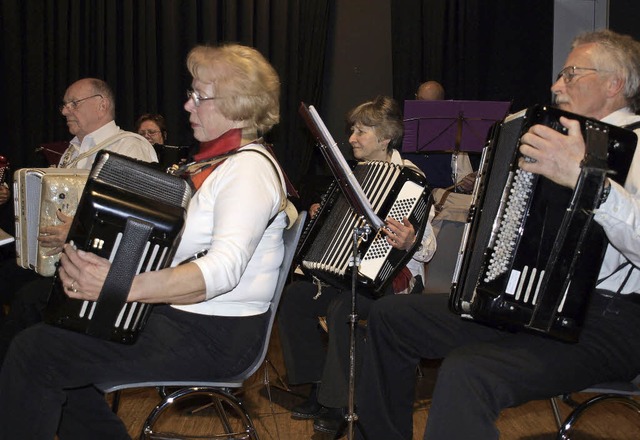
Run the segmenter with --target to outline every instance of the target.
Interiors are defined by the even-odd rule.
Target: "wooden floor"
[[[314,432],[311,420],[301,421],[291,419],[289,412],[291,407],[302,401],[300,397],[276,387],[279,376],[285,373],[277,334],[274,330],[268,356],[269,363],[265,365],[246,383],[241,393],[243,402],[251,414],[260,439],[304,439],[329,440],[333,436]],[[615,440],[640,440],[640,416],[621,404],[607,403],[594,411],[576,425],[577,432],[571,439],[578,440],[608,439]],[[554,438],[555,425],[549,401],[534,401],[522,406],[504,411],[497,422],[503,440],[550,440]],[[159,401],[158,392],[153,389],[124,391],[122,395],[118,414],[125,422],[132,437],[138,438],[147,414]],[[182,408],[169,417],[163,431],[205,436],[210,435],[207,429],[212,419],[207,409],[193,414]],[[431,391],[437,369],[428,365],[423,370],[423,377],[419,379],[414,417],[414,439],[421,439],[427,419]],[[273,404],[269,401],[265,378],[268,377]],[[307,391],[303,386],[293,392],[302,393]],[[590,396],[575,395],[580,400]],[[569,407],[563,404],[562,409],[566,412]],[[464,424],[464,413],[459,421]]]

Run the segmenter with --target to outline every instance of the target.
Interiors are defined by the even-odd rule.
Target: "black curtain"
[[[236,42],[257,48],[276,67],[282,82],[281,121],[269,138],[283,166],[295,183],[304,176],[311,156],[312,146],[297,114],[298,103],[302,100],[320,103],[322,78],[329,12],[329,0],[2,0],[0,8],[0,100],[4,107],[0,130],[4,135],[0,145],[0,153],[10,159],[14,169],[39,162],[34,150],[41,143],[71,139],[63,119],[57,109],[67,86],[77,79],[90,76],[105,79],[116,93],[116,121],[122,128],[132,130],[136,117],[145,112],[162,113],[167,119],[170,145],[187,145],[193,142],[187,116],[182,107],[190,80],[185,64],[186,53],[196,44],[207,43]]]
[[[500,100],[513,101],[512,110],[517,110],[538,103],[548,103],[550,96],[549,88],[552,76],[553,38],[553,0],[490,0],[392,0],[392,32],[394,95],[399,100],[412,99],[417,86],[425,80],[432,79],[442,83],[446,91],[446,99],[471,100]]]

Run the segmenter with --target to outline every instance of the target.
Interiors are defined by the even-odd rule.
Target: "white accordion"
[[[59,254],[50,255],[52,248],[40,246],[37,239],[41,227],[58,225],[61,223],[56,214],[58,210],[72,217],[75,213],[90,170],[57,168],[25,168],[17,170],[14,174],[15,237],[16,251],[16,263],[23,268],[32,269],[42,276],[52,276],[55,272]]]

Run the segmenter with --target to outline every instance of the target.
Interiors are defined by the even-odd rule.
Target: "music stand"
[[[348,440],[353,440],[358,417],[355,411],[355,375],[356,325],[358,321],[357,308],[357,296],[356,292],[358,268],[360,264],[360,256],[358,252],[358,243],[362,240],[366,240],[373,227],[379,229],[384,226],[384,222],[373,210],[370,202],[338,148],[329,131],[314,107],[301,103],[299,107],[299,112],[308,127],[318,142],[323,155],[350,206],[365,222],[363,226],[354,228],[352,239],[351,274],[351,312],[349,316],[350,339],[349,344],[349,366],[348,399],[347,413],[336,434],[337,439],[340,435],[341,431],[346,423]]]
[[[456,165],[458,152],[481,152],[485,145],[489,131],[493,124],[503,120],[509,111],[512,102],[498,101],[468,101],[460,100],[438,101],[406,100],[404,106],[404,135],[402,147],[402,152],[409,153],[439,152],[452,153]],[[453,179],[454,188],[457,181],[457,166],[455,166]]]

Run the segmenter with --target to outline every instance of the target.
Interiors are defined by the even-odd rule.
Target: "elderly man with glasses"
[[[68,148],[63,154],[58,167],[66,168],[90,169],[97,154],[100,150],[107,150],[147,162],[157,162],[157,156],[152,146],[143,136],[122,130],[115,124],[115,99],[112,91],[106,82],[95,78],[85,78],[72,83],[66,91],[60,109],[61,114],[65,117],[69,132],[74,136]],[[44,228],[39,239],[41,245],[48,247],[61,247],[65,240],[70,224],[71,217],[61,214],[63,225]]]
[[[369,314],[362,375],[358,388],[359,436],[370,439],[412,439],[416,367],[422,358],[442,359],[429,410],[424,439],[499,439],[499,432],[495,423],[504,408],[583,389],[597,383],[634,378],[640,371],[640,242],[637,232],[640,228],[640,147],[636,149],[624,187],[606,178],[594,220],[603,228],[609,243],[587,311],[578,343],[568,343],[524,331],[512,332],[463,319],[448,310],[448,294],[388,296],[375,302]],[[629,127],[640,120],[637,114],[640,95],[640,42],[610,31],[597,31],[576,37],[563,69],[551,89],[558,108],[615,125]],[[578,121],[560,117],[560,122],[567,130],[566,135],[544,125],[533,125],[521,139],[520,152],[534,161],[520,160],[520,169],[544,176],[562,186],[575,188],[585,154],[585,144]]]
[[[70,134],[74,135],[67,150],[63,153],[58,166],[62,168],[90,169],[99,150],[107,150],[148,162],[158,162],[157,155],[151,144],[143,137],[135,133],[122,130],[115,124],[115,101],[113,92],[105,81],[94,78],[83,78],[68,86],[59,110],[65,118]],[[1,302],[11,304],[10,310],[0,329],[0,364],[14,335],[24,328],[41,320],[40,313],[44,307],[51,283],[51,278],[38,276],[34,271],[19,268],[14,261],[6,260],[0,267],[0,279],[11,279],[13,289],[4,288]],[[73,217],[60,211],[56,214],[61,224],[41,228],[38,239],[41,246],[51,248],[53,253],[61,250],[69,231]]]

